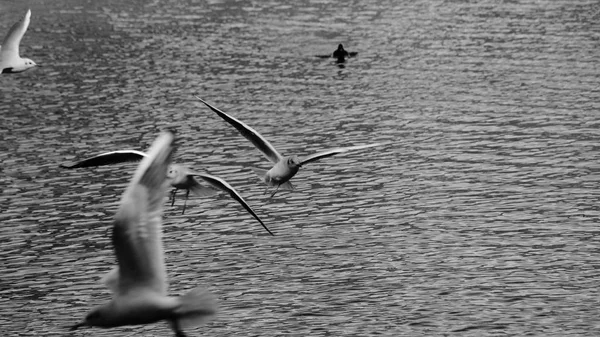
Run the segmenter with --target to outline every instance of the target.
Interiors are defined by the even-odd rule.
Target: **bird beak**
[[[187,173],[186,174],[189,176],[200,176],[203,175],[198,172],[193,171],[189,170],[185,172]]]
[[[86,326],[85,322],[82,322],[78,323],[74,325],[70,328],[70,331],[73,331],[78,329],[79,327]]]

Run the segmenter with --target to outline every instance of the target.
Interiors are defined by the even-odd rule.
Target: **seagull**
[[[37,65],[35,62],[28,58],[21,58],[19,54],[19,45],[30,23],[31,11],[29,9],[24,17],[18,22],[13,25],[5,37],[0,48],[0,73],[16,73],[25,71]]]
[[[180,189],[186,189],[186,197],[182,214],[184,214],[190,191],[192,191],[195,195],[203,197],[210,196],[216,192],[213,189],[205,187],[199,184],[188,169],[180,165],[172,164],[169,168],[167,175],[170,178],[171,186],[175,188],[171,193],[172,207],[174,204],[176,192]],[[65,164],[61,164],[60,167],[70,169],[91,167],[109,165],[127,162],[134,162],[142,160],[147,155],[143,152],[134,150],[120,150],[103,153],[70,165]],[[208,182],[213,182],[215,177],[208,175],[198,174],[199,176],[207,178]],[[224,192],[230,192],[228,189]],[[214,187],[220,188],[219,185]]]
[[[174,297],[167,295],[168,285],[161,236],[162,207],[167,185],[166,175],[173,151],[172,143],[175,136],[169,132],[163,132],[153,143],[146,157],[142,160],[121,199],[113,227],[112,240],[119,267],[109,273],[114,282],[108,285],[113,293],[110,301],[95,308],[88,313],[84,320],[72,326],[71,331],[85,326],[107,328],[128,325],[137,325],[148,324],[163,320],[168,321],[176,337],[184,337],[183,328],[200,325],[216,313],[216,305],[211,295],[206,290],[199,288],[194,289],[182,296]]]
[[[170,184],[174,189],[171,193],[172,205],[173,207],[177,190],[182,189],[186,189],[186,197],[182,213],[184,214],[190,191],[199,196],[210,196],[216,192],[212,189],[201,185],[195,178],[196,175],[215,188],[226,192],[251,214],[273,237],[274,235],[266,226],[254,211],[238,192],[229,184],[224,180],[218,177],[208,174],[195,172],[181,165],[175,164],[170,164],[167,173],[167,177]],[[100,154],[69,165],[61,163],[60,167],[68,169],[82,168],[109,165],[126,162],[140,161],[148,155],[143,152],[135,150],[119,150]]]
[[[306,157],[301,160],[295,155],[283,157],[273,146],[270,142],[254,129],[237,119],[214,107],[196,95],[196,98],[239,131],[240,134],[247,139],[270,161],[275,164],[269,171],[256,168],[251,169],[269,186],[276,186],[275,190],[270,197],[271,199],[279,189],[290,190],[295,189],[289,180],[297,173],[302,166],[320,159],[349,151],[363,149],[381,145],[381,143],[377,143],[371,144],[332,149],[314,154]]]

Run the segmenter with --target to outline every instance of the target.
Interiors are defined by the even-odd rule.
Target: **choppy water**
[[[97,280],[115,264],[110,239],[112,215],[135,165],[75,171],[59,170],[58,164],[107,150],[127,148],[144,150],[163,127],[175,127],[180,137],[177,161],[225,178],[242,193],[277,236],[272,238],[234,202],[225,196],[189,200],[187,214],[181,215],[182,200],[165,210],[164,242],[173,295],[201,284],[218,296],[222,312],[213,322],[189,332],[189,336],[525,336],[596,336],[600,334],[598,203],[600,76],[600,6],[597,1],[537,0],[491,1],[162,1],[57,1],[0,1],[0,30],[2,34],[31,6],[33,21],[23,41],[22,53],[45,66],[21,74],[0,77],[0,189],[0,330],[6,336],[169,336],[167,324],[111,329],[84,329],[71,334],[65,329],[111,295]],[[195,93],[257,128],[284,153],[301,155],[332,147],[393,140],[392,146],[330,158],[306,167],[293,179],[298,191],[280,194],[269,202],[249,166],[268,167],[266,160],[230,127],[192,97]],[[360,54],[342,66],[313,56],[332,52],[339,43]]]

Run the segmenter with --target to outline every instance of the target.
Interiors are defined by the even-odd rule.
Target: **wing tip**
[[[26,28],[29,24],[30,19],[31,15],[31,11],[32,10],[28,9],[24,16],[23,22]]]
[[[197,95],[194,95],[194,97],[195,97],[200,101],[205,104],[206,104],[208,103]]]
[[[142,159],[134,176],[133,181],[141,180],[142,178],[151,167],[156,165],[160,166],[164,166],[165,173],[163,178],[161,173],[161,179],[166,179],[166,174],[167,166],[171,163],[174,147],[174,140],[175,138],[174,133],[168,130],[163,130],[153,142],[147,153],[147,156]]]

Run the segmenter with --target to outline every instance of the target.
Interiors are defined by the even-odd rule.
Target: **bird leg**
[[[174,189],[171,193],[172,202],[171,206],[173,206],[175,201],[175,195],[177,191],[177,189]]]
[[[190,190],[188,189],[186,193],[183,209],[182,211],[182,215],[184,214],[186,207],[187,201],[189,196]]]
[[[174,330],[175,334],[176,337],[186,337],[185,333],[182,331],[177,320],[173,320],[169,323],[171,323],[171,328]]]
[[[278,190],[281,184],[278,184],[276,189],[275,190],[271,195],[269,198],[270,199],[273,197]]]

